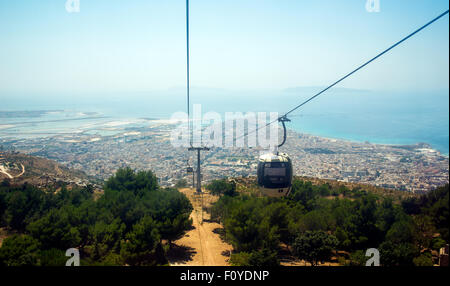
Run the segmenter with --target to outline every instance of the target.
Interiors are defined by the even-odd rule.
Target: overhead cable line
[[[200,147],[194,147],[193,140],[193,127],[191,123],[190,116],[190,89],[189,91],[190,84],[190,80],[189,76],[190,72],[189,65],[189,0],[186,0],[186,43],[187,49],[186,47],[187,55],[187,100],[188,122],[188,127],[190,146],[188,149],[190,151],[197,151],[197,168],[196,172],[197,176],[197,184],[196,189],[198,194],[202,192],[201,187],[201,181],[202,177],[201,172],[201,166],[200,162],[201,160],[200,155],[201,151],[207,151],[211,150],[207,147],[201,147],[202,143],[202,138],[200,138]]]
[[[279,117],[275,120],[270,122],[263,126],[257,128],[250,132],[248,132],[241,136],[236,139],[237,140],[241,138],[249,135],[276,122],[279,122],[281,118],[286,118],[286,116],[295,111],[306,104],[322,94],[336,85],[341,82],[379,58],[393,49],[419,32],[438,20],[449,13],[449,10],[448,10],[438,16],[421,27],[399,41],[394,44],[371,59],[358,67],[338,80],[333,83],[322,90],[316,94]]]
[[[193,146],[192,137],[192,129],[190,119],[190,68],[189,63],[190,65],[189,56],[190,52],[189,51],[189,0],[186,0],[186,42],[187,62],[187,106],[188,124],[188,128],[190,145],[191,147]]]

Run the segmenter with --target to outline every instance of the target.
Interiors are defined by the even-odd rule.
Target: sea
[[[410,145],[418,143],[426,143],[447,157],[449,153],[449,91],[377,91],[343,88],[336,88],[325,93],[289,114],[290,121],[287,127],[298,132],[325,137],[351,141],[401,145]],[[117,126],[135,126],[144,125],[155,119],[169,119],[177,112],[187,112],[187,101],[185,89],[180,87],[166,90],[155,90],[142,92],[62,93],[16,93],[0,92],[0,140],[7,138],[27,138],[89,132],[104,135],[114,135]],[[190,94],[191,112],[193,104],[200,104],[202,113],[214,111],[225,117],[226,112],[277,112],[281,115],[291,110],[323,88],[319,87],[305,87],[284,89],[234,90],[215,88],[199,88],[193,87]]]

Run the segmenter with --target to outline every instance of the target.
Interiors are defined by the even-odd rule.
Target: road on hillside
[[[23,164],[20,164],[22,168],[22,169],[21,173],[16,176],[13,176],[7,172],[9,171],[8,168],[2,165],[0,165],[0,173],[2,173],[6,175],[9,179],[12,179],[17,178],[21,176],[25,173],[25,168]]]

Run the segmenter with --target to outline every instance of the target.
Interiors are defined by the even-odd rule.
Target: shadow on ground
[[[182,245],[180,246],[173,244],[171,248],[167,253],[167,257],[171,264],[180,263],[185,263],[189,261],[192,261],[192,257],[197,253],[194,248],[189,247]]]

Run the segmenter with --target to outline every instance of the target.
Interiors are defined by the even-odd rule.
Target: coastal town
[[[294,175],[314,178],[336,180],[344,182],[360,183],[417,193],[424,193],[449,182],[449,157],[441,154],[424,143],[406,146],[373,144],[368,142],[361,143],[320,137],[289,131],[287,142],[280,151],[288,153],[293,161]],[[103,180],[113,175],[118,168],[127,166],[137,170],[152,170],[158,177],[162,186],[172,186],[182,179],[192,183],[193,174],[187,172],[187,167],[196,167],[196,154],[187,151],[187,148],[173,147],[170,141],[171,131],[176,127],[168,122],[144,127],[129,127],[114,135],[104,136],[97,134],[65,134],[46,137],[19,139],[15,138],[0,138],[1,150],[13,150],[22,153],[54,160],[69,168],[82,171],[91,176]],[[258,156],[265,151],[258,148],[222,148],[214,147],[201,154],[203,182],[226,177],[255,177]]]

